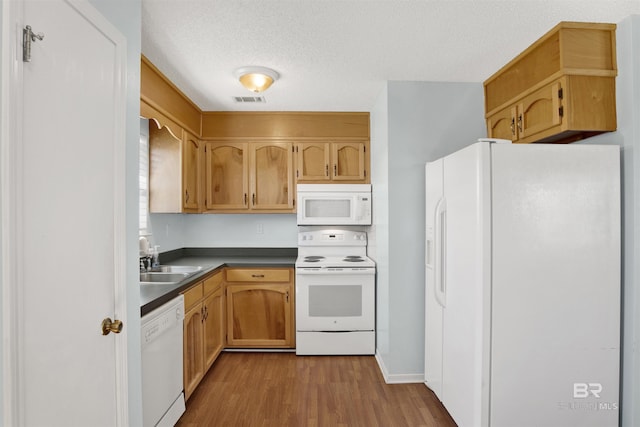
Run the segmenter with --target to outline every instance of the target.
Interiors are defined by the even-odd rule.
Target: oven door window
[[[373,274],[364,276],[356,275],[328,274],[329,275],[296,275],[296,330],[301,331],[341,331],[374,330],[375,322],[375,280]]]
[[[314,317],[332,317],[336,316],[343,317],[358,317],[362,316],[362,286],[358,285],[343,285],[335,286],[318,285],[309,287],[309,316]]]

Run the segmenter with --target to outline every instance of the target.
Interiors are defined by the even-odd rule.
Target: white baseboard
[[[389,374],[387,369],[382,358],[378,352],[376,352],[375,357],[383,376],[385,383],[390,384],[413,383],[424,383],[424,373],[410,374]]]

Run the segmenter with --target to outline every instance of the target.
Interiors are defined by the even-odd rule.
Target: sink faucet
[[[146,255],[148,256],[142,256],[139,258],[140,266],[139,264],[140,272],[143,272],[141,273],[151,270],[151,256]]]
[[[151,252],[150,252],[148,239],[144,236],[139,236],[139,264],[140,272],[145,272],[151,269],[152,265],[151,264]]]

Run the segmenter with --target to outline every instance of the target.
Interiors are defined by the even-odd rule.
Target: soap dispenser
[[[159,259],[159,245],[155,245],[153,248],[152,253],[152,267],[159,267],[160,264]]]

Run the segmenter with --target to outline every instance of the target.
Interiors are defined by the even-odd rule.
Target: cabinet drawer
[[[223,277],[223,272],[219,272],[204,280],[204,295],[208,295],[217,289],[222,285]]]
[[[198,302],[202,299],[204,294],[203,291],[204,287],[202,282],[200,282],[194,286],[183,292],[184,297],[185,311],[187,311]]]
[[[290,282],[290,269],[228,269],[226,273],[228,282]]]

